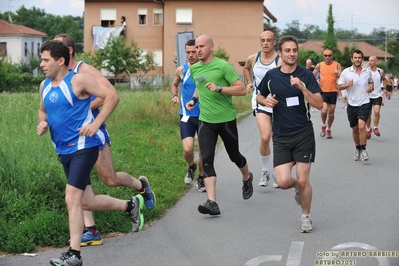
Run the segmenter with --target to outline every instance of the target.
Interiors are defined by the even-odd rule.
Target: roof
[[[0,20],[0,35],[15,35],[19,36],[24,35],[34,36],[47,37],[47,34],[37,30],[21,25],[13,24],[11,24],[4,20]]]
[[[355,46],[360,50],[363,52],[364,57],[376,56],[378,58],[385,58],[385,51],[378,48],[365,42],[359,41],[360,42],[342,41],[338,41],[337,44],[340,51],[343,52],[345,47],[348,46]],[[320,53],[324,50],[323,45],[324,45],[324,41],[306,41],[308,42],[298,44],[299,48],[299,49],[303,49],[312,50]],[[395,56],[387,52],[386,55],[387,58],[394,58]]]
[[[264,13],[267,17],[266,16],[266,20],[268,16],[268,18],[269,18],[275,23],[277,22],[277,18],[273,16],[273,14],[267,9],[265,5],[263,7],[263,11]]]

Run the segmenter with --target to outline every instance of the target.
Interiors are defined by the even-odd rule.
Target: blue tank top
[[[100,130],[92,137],[80,136],[78,129],[94,121],[93,115],[90,109],[90,98],[80,99],[75,95],[72,89],[71,82],[73,76],[75,73],[72,69],[69,73],[57,87],[52,87],[52,79],[46,78],[44,82],[42,93],[43,104],[47,114],[47,121],[49,125],[51,138],[56,150],[57,154],[71,154],[82,149],[103,145],[104,141],[104,135]]]
[[[181,84],[181,92],[180,105],[180,109],[179,114],[181,115],[188,116],[199,117],[200,110],[199,107],[199,102],[194,106],[193,110],[190,111],[186,109],[186,103],[190,101],[193,95],[196,88],[195,82],[194,81],[190,74],[190,69],[187,63],[183,65],[183,70]]]

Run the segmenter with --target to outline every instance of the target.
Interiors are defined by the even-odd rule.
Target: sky
[[[384,27],[389,30],[394,29],[399,29],[399,0],[263,0],[269,11],[276,17],[278,21],[272,24],[282,30],[294,20],[298,20],[302,28],[306,24],[317,25],[323,30],[327,30],[327,24],[326,19],[328,15],[328,11],[329,3],[333,3],[333,15],[335,19],[335,28],[339,28],[347,30],[354,30],[355,28],[361,33],[370,34],[374,28]],[[62,15],[82,16],[84,11],[84,0],[0,0],[0,11],[3,13],[9,10],[14,12],[23,5],[27,8],[34,6],[41,9],[44,9],[46,13],[63,16]]]

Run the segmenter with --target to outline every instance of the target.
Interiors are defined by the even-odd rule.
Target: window
[[[191,25],[192,23],[192,9],[190,8],[177,8],[176,11],[176,24],[179,25]]]
[[[154,9],[154,20],[153,25],[155,25],[159,26],[163,24],[163,10],[161,9]]]
[[[162,57],[163,55],[162,50],[153,50],[154,61],[157,67],[162,67]]]
[[[27,42],[25,42],[24,55],[27,56],[28,56],[29,53],[28,46]]]
[[[143,26],[147,25],[147,9],[138,9],[138,25],[145,25]]]
[[[31,51],[30,49],[31,53],[30,56],[32,56],[33,58],[34,54],[34,43],[32,40],[31,45]]]
[[[40,58],[40,52],[41,44],[39,43],[37,43],[37,54]]]
[[[7,43],[5,42],[1,42],[0,45],[0,56],[6,56],[7,54]]]
[[[116,9],[101,9],[100,11],[101,27],[113,27],[115,26],[116,16]]]
[[[143,64],[147,63],[146,62],[146,58],[145,58],[147,54],[147,50],[142,50],[141,53],[140,58],[140,62],[138,63]]]

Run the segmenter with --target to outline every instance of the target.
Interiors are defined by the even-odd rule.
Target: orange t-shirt
[[[320,86],[323,92],[337,92],[337,78],[338,80],[337,74],[335,74],[334,70],[338,70],[338,64],[335,60],[329,65],[325,64],[325,62],[321,62],[319,66],[320,76]]]

